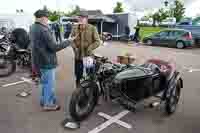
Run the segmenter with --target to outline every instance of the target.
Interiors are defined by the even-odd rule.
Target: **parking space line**
[[[198,68],[186,67],[184,65],[183,69],[186,70],[186,71],[191,73],[192,72],[200,72],[200,69]]]
[[[31,83],[32,84],[34,82],[30,81],[32,80],[27,78],[21,77],[21,81],[16,82],[3,85],[0,87],[7,87],[20,84],[27,82],[25,83]]]
[[[108,121],[107,121],[104,123],[103,123],[97,127],[87,133],[98,133],[109,126],[114,123],[118,123],[116,122],[120,120],[118,119],[120,119],[129,113],[130,112],[126,110],[124,111],[123,111],[120,113],[112,117],[109,116],[110,120],[109,118]]]
[[[20,81],[16,82],[3,85],[0,87],[7,87],[19,84],[26,82],[27,81]]]
[[[118,121],[114,122],[126,128],[131,129],[133,127],[131,125],[120,120],[116,120]],[[109,120],[109,119],[113,118],[112,117],[104,113],[100,112],[97,114]]]

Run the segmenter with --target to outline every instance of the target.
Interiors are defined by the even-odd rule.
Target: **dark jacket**
[[[38,22],[36,22],[36,23],[32,25],[30,32],[31,43],[32,47],[32,61],[35,67],[39,68],[38,69],[42,68],[45,69],[49,69],[56,68],[57,64],[57,59],[56,52],[57,52],[65,48],[70,45],[70,41],[65,41],[60,44],[56,44],[56,43],[49,28],[46,26]]]

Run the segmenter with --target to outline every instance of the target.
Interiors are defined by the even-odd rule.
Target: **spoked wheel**
[[[177,105],[179,101],[181,92],[180,82],[178,82],[175,89],[171,91],[170,96],[167,100],[166,103],[166,108],[165,109],[167,114],[169,114],[169,115],[174,113],[176,110]]]
[[[0,77],[5,77],[9,76],[16,71],[16,65],[15,61],[5,55],[0,55]]]
[[[72,97],[70,101],[69,111],[72,118],[77,121],[82,121],[86,119],[92,112],[97,104],[98,100],[98,87],[95,85],[97,84],[87,83],[86,84],[82,86],[82,87],[78,89],[73,92]]]

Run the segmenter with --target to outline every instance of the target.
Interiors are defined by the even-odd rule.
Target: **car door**
[[[170,31],[169,34],[168,40],[166,41],[168,41],[167,45],[170,47],[172,47],[176,46],[176,39],[182,35],[184,33],[181,31]]]
[[[178,32],[179,31],[170,31],[169,34],[169,36],[167,40],[167,46],[170,47],[174,47],[175,42],[176,44],[176,39]]]
[[[166,41],[169,35],[169,31],[162,31],[160,32],[155,35],[153,39],[153,43],[159,45],[166,45]]]

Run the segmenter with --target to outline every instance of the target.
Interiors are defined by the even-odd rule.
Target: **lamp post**
[[[166,0],[164,1],[165,7],[168,7],[169,2]]]
[[[174,10],[173,12],[174,7],[174,3],[172,2],[167,1],[169,0],[165,0],[164,3],[165,7],[168,8],[169,14],[170,12],[169,17],[173,18],[174,16]],[[171,6],[172,10],[170,8]]]

